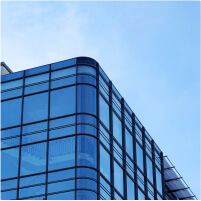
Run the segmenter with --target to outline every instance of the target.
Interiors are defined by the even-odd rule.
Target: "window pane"
[[[17,179],[11,179],[13,180],[1,181],[1,190],[5,190],[15,188],[17,188]]]
[[[51,101],[50,111],[50,115],[51,117],[55,117],[75,113],[75,86],[71,87],[69,87],[57,90],[51,91],[51,98],[50,103]]]
[[[113,113],[113,135],[120,144],[122,144],[122,124],[119,118]]]
[[[110,181],[110,156],[108,152],[100,145],[100,170],[103,175]]]
[[[162,176],[158,169],[156,167],[156,182],[157,186],[156,184],[157,188],[157,189],[161,194],[162,196]]]
[[[74,67],[70,68],[66,68],[64,69],[51,72],[51,79],[59,78],[65,76],[71,75],[76,73],[76,68]]]
[[[74,200],[74,196],[75,192],[74,191],[70,191],[70,192],[61,193],[57,194],[49,195],[47,197],[48,200]]]
[[[14,88],[19,87],[23,85],[23,80],[21,79],[17,80],[4,83],[1,83],[1,90],[4,91],[5,90]]]
[[[17,192],[17,190],[13,190],[11,191],[1,192],[1,200],[9,200],[13,199],[16,200]]]
[[[15,99],[7,101],[1,102],[1,127],[3,128],[13,126],[20,124],[21,120],[21,98],[17,98],[19,99]]]
[[[91,191],[83,190],[78,190],[77,193],[77,200],[97,200],[97,194]]]
[[[133,138],[131,134],[129,133],[127,129],[125,129],[126,144],[126,149],[127,153],[131,156],[132,159],[133,157]]]
[[[31,196],[40,195],[45,193],[45,185],[40,185],[42,186],[37,186],[26,188],[20,189],[19,192],[19,198],[27,197]]]
[[[109,106],[102,97],[103,96],[99,95],[99,105],[100,103],[99,108],[99,113],[100,119],[109,130]]]
[[[2,100],[15,97],[23,95],[22,94],[22,87],[21,89],[17,89],[9,91],[2,92],[1,94],[1,98]]]
[[[43,93],[30,96],[26,96],[24,99],[24,104],[23,121],[25,123],[32,122],[41,120],[46,119],[47,119],[48,111],[48,93],[46,92],[47,93]]]
[[[143,152],[142,148],[137,144],[139,143],[136,143],[137,158],[137,164],[139,168],[143,171],[144,171],[143,160]]]
[[[92,124],[96,126],[97,124],[97,120],[94,116],[88,115],[84,115],[80,114],[82,115],[77,115],[77,123],[87,123]]]
[[[101,186],[100,184],[101,189],[100,187],[100,193],[102,197],[103,195],[103,198],[107,200],[111,200],[111,188],[109,184],[101,177],[100,176],[100,180]]]
[[[77,179],[77,189],[90,189],[96,191],[97,191],[97,182],[90,179]]]
[[[46,143],[38,143],[33,145],[23,146],[21,149],[21,176],[24,175],[32,174],[42,172],[46,170]]]
[[[65,77],[60,79],[52,80],[51,83],[51,89],[56,88],[63,86],[71,85],[76,83],[76,77],[74,76],[70,76],[72,77]]]
[[[78,153],[77,160],[78,158],[77,165],[80,166],[88,166],[95,167],[96,169],[97,163],[97,140],[95,138],[88,136],[81,136],[81,135],[77,137],[77,155]]]
[[[78,73],[84,73],[91,74],[95,76],[96,76],[96,69],[92,67],[88,66],[87,66],[82,65],[78,66]]]
[[[45,183],[46,175],[44,174],[39,174],[41,175],[32,176],[28,177],[20,178],[20,187],[32,185],[43,183]]]
[[[49,170],[52,170],[57,169],[70,167],[75,165],[75,137],[70,137],[66,138],[57,140],[50,141],[49,146]]]
[[[25,78],[25,85],[27,85],[40,82],[44,81],[49,80],[49,73],[44,73],[46,74],[42,74],[38,75]]]
[[[123,170],[114,160],[114,185],[117,190],[123,195],[124,190],[123,187]]]
[[[77,168],[77,177],[87,177],[92,178],[96,180],[97,180],[97,172],[94,170],[90,168],[86,168],[84,167],[82,168]]]
[[[77,79],[78,83],[88,83],[93,85],[96,86],[96,79],[94,77],[87,75],[78,75]]]
[[[135,194],[134,187],[134,183],[127,175],[127,199],[130,200],[135,200]]]
[[[19,148],[11,148],[13,149],[2,150],[1,153],[1,179],[5,179],[13,177],[17,177],[18,175],[18,164],[19,152]],[[13,168],[8,168],[8,167],[12,167]]]
[[[139,189],[138,190],[138,200],[145,200],[145,196],[143,192]]]
[[[149,180],[153,183],[153,166],[152,162],[149,158],[149,157],[146,156],[147,161],[146,159],[147,165],[147,176]]]
[[[54,69],[59,69],[60,68],[69,66],[77,64],[76,63],[76,59],[74,58],[75,59],[71,59],[59,62],[52,64],[51,67],[52,71]]]
[[[78,85],[78,95],[77,112],[89,113],[96,115],[97,110],[96,105],[97,105],[96,94],[97,90],[93,87],[88,85]]]

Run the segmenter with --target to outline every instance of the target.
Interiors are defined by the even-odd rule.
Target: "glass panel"
[[[90,134],[96,136],[97,134],[97,129],[94,127],[90,125],[77,125],[77,133],[84,134]]]
[[[116,200],[122,200],[122,197],[116,192],[114,192],[115,201]]]
[[[19,146],[20,138],[18,137],[14,137],[14,138],[2,140],[1,143],[1,148],[5,148],[15,146]]]
[[[65,139],[54,140],[49,142],[49,165],[49,170],[59,169],[64,168],[70,167],[75,165],[75,137],[74,137],[63,138]]]
[[[130,157],[133,159],[133,136],[129,133],[127,129],[125,129],[126,144],[126,150]]]
[[[19,176],[18,175],[18,164],[19,152],[19,148],[13,148],[11,149],[1,150],[1,179],[5,179],[15,177]],[[12,167],[13,168],[8,168],[8,167]]]
[[[101,67],[99,65],[99,69],[100,73],[104,79],[105,79],[107,83],[109,83],[109,79]]]
[[[89,136],[79,135],[81,136],[77,136],[77,161],[78,159],[77,164],[79,166],[90,166],[96,168],[97,164],[97,140],[94,138]]]
[[[48,200],[74,200],[74,196],[75,192],[74,191],[70,191],[70,192],[61,193],[57,194],[49,195],[47,197]]]
[[[109,130],[109,106],[102,97],[103,96],[99,95],[99,113],[100,119]]]
[[[77,179],[77,189],[90,189],[96,191],[97,191],[97,182],[90,179]]]
[[[34,86],[29,86],[25,87],[25,94],[29,94],[37,92],[42,91],[48,90],[49,86],[49,83],[41,83],[43,84],[32,85]]]
[[[77,106],[77,112],[80,113],[90,113],[96,115],[97,111],[97,104],[96,95],[97,91],[94,87],[87,85],[77,85],[78,89]]]
[[[37,121],[45,119],[47,119],[48,115],[48,93],[46,92],[47,93],[42,93],[30,96],[26,96],[24,99],[24,103],[23,118],[23,122],[25,123]]]
[[[28,177],[20,178],[20,187],[32,185],[45,183],[46,175],[44,174],[39,174],[41,175],[32,176]]]
[[[111,200],[111,195],[110,197],[111,193],[111,188],[109,184],[101,177],[100,176],[100,181],[101,185],[99,186],[101,186],[100,191],[101,196],[103,196],[103,198],[107,200]]]
[[[143,192],[139,189],[138,190],[138,200],[145,200],[145,196]]]
[[[119,118],[113,113],[113,135],[122,146],[122,124]]]
[[[76,65],[76,58],[72,58],[74,59],[71,59],[59,62],[52,64],[51,67],[52,70],[61,68],[73,65]]]
[[[110,148],[110,137],[108,132],[100,125],[99,124],[100,132],[100,139],[109,150]]]
[[[60,79],[52,80],[51,83],[51,89],[56,88],[63,86],[71,85],[76,83],[76,77],[74,76],[70,76],[72,77],[65,77]]]
[[[93,85],[96,86],[96,79],[94,77],[86,75],[78,75],[77,79],[78,83],[88,83]]]
[[[23,146],[21,149],[21,172],[20,174],[21,176],[31,174],[42,172],[46,170],[46,143],[39,143],[30,145],[27,146]]]
[[[1,181],[1,190],[5,190],[15,188],[17,188],[17,179],[11,179],[13,180]]]
[[[134,165],[132,161],[126,156],[126,169],[128,173],[129,173],[132,178],[134,178]]]
[[[50,109],[50,115],[51,117],[55,117],[75,113],[75,104],[76,100],[75,93],[75,86],[71,87],[69,87],[57,90],[51,91]]]
[[[46,74],[42,74],[38,75],[25,78],[25,85],[27,85],[40,82],[49,80],[49,73],[44,73]]]
[[[156,167],[156,185],[157,189],[162,196],[162,176],[158,169]]]
[[[61,191],[70,190],[75,188],[75,180],[70,180],[66,181],[59,182],[48,184],[48,193],[56,192]]]
[[[96,126],[97,124],[97,119],[94,117],[90,115],[84,115],[80,114],[82,115],[77,115],[77,123],[87,123],[92,124]]]
[[[19,87],[23,85],[23,80],[21,79],[17,80],[4,83],[1,83],[1,89],[2,91],[14,88]]]
[[[148,158],[150,157],[146,156],[147,170],[147,176],[149,180],[153,183],[153,166],[152,161]]]
[[[114,160],[114,186],[122,195],[124,194],[123,183],[123,170]]]
[[[119,161],[121,165],[123,165],[123,161],[122,150],[116,143],[116,142],[113,141],[113,145],[114,153],[115,158]]]
[[[1,200],[9,200],[13,199],[16,200],[17,192],[17,190],[13,190],[11,191],[1,192]]]
[[[73,178],[75,177],[75,169],[69,169],[67,170],[60,171],[49,173],[48,176],[48,182],[59,180]]]
[[[78,73],[83,73],[92,74],[92,75],[96,76],[96,69],[92,67],[88,66],[80,65],[78,67]]]
[[[7,101],[1,102],[1,126],[2,128],[14,126],[20,124],[21,120],[21,98],[17,98],[19,99],[15,99]]]
[[[109,101],[109,87],[108,86],[102,78],[103,77],[99,76],[99,81],[100,81],[99,85],[100,87],[99,88],[100,90],[108,101]]]
[[[13,73],[1,76],[1,80],[2,82],[5,81],[11,80],[23,77],[23,75],[24,71],[20,71],[20,72]]]
[[[62,77],[74,74],[76,74],[76,67],[71,67],[73,68],[66,68],[64,69],[51,72],[51,79],[59,78]]]
[[[127,200],[135,200],[135,188],[134,183],[127,175]]]
[[[82,168],[77,168],[77,177],[87,177],[92,178],[96,180],[97,180],[97,172],[94,170],[90,168],[86,168],[84,167]]]
[[[20,189],[19,192],[19,198],[21,198],[31,196],[40,195],[45,193],[45,185],[40,185],[42,186],[37,186],[26,188]]]
[[[20,135],[20,127],[15,127],[17,128],[13,128],[4,130],[1,131],[1,138],[11,137],[12,136],[16,136]]]
[[[97,194],[91,191],[83,190],[79,190],[75,193],[77,193],[77,200],[97,200]]]
[[[22,96],[22,88],[20,89],[13,90],[9,91],[6,91],[1,93],[1,98],[2,100],[15,97],[20,96]]]
[[[49,71],[49,65],[43,65],[45,66],[41,66],[39,67],[26,70],[25,73],[26,76],[31,75],[32,75],[44,72]]]
[[[137,144],[139,143],[136,143],[137,158],[137,164],[139,168],[143,171],[144,171],[144,168],[143,163],[144,165],[143,160],[143,152],[142,148]]]
[[[111,171],[110,164],[110,155],[100,144],[100,170],[103,175],[108,179],[109,182],[110,180],[110,169]]]

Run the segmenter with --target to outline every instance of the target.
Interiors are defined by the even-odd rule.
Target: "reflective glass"
[[[147,170],[147,176],[149,180],[153,183],[153,166],[152,161],[148,158],[150,157],[146,156]]]
[[[42,93],[34,95],[24,97],[24,103],[23,118],[23,122],[26,123],[37,121],[45,119],[47,119],[48,115],[48,93],[46,92],[47,93]]]
[[[3,130],[1,132],[1,138],[11,137],[12,136],[16,136],[20,135],[20,127],[16,127],[14,128]]]
[[[77,168],[77,177],[87,177],[92,178],[96,180],[97,180],[97,172],[94,170],[90,168],[82,167],[84,168]]]
[[[52,80],[51,83],[51,89],[60,87],[74,84],[76,83],[76,77],[74,76],[70,76],[72,77],[65,77],[60,79]]]
[[[35,93],[36,92],[48,90],[49,84],[47,81],[46,83],[36,84],[38,85],[33,85],[25,87],[25,92],[23,93],[28,94]]]
[[[103,199],[110,200],[111,200],[111,188],[109,184],[101,177],[100,178],[100,185],[101,183],[100,188],[101,186],[100,191],[101,196],[103,196]]]
[[[6,139],[1,141],[1,148],[9,148],[7,147],[17,146],[18,145],[19,147],[20,138],[18,137],[13,137],[15,138]]]
[[[134,183],[127,175],[127,200],[135,200],[135,188]]]
[[[46,142],[44,143],[40,143],[24,146],[21,149],[21,165],[20,174],[21,176],[31,174],[42,172],[46,170]]]
[[[75,93],[75,86],[71,87],[69,87],[57,90],[51,91],[50,108],[50,117],[55,117],[75,113],[75,104],[76,100]]]
[[[110,155],[100,144],[100,170],[103,175],[108,179],[109,182],[110,180],[110,169],[111,171],[110,164]]]
[[[17,188],[17,179],[11,179],[13,180],[1,181],[1,190],[5,190],[15,188]]]
[[[97,91],[96,88],[93,87],[88,85],[78,85],[77,87],[78,92],[77,103],[77,112],[80,113],[90,113],[96,115],[97,111],[97,106],[96,108],[97,103],[96,96]]]
[[[138,200],[145,200],[145,196],[143,192],[138,188]]]
[[[75,137],[70,137],[61,139],[57,140],[54,140],[49,142],[49,154],[48,169],[51,170],[65,168],[70,167],[75,165]]]
[[[113,113],[113,135],[120,144],[122,144],[122,124],[119,118]]]
[[[99,95],[99,113],[100,119],[109,130],[109,106],[102,97],[103,96]]]
[[[19,176],[18,175],[18,166],[19,152],[19,148],[13,148],[11,149],[1,150],[1,179],[5,179],[15,177]],[[13,168],[8,168],[8,167],[12,167]]]
[[[1,80],[2,82],[5,81],[11,80],[23,77],[24,71],[20,71],[20,72],[13,73],[1,76]]]
[[[79,166],[88,166],[96,168],[97,164],[97,140],[95,138],[88,136],[83,135],[79,135],[78,137],[77,135],[77,161],[78,159],[77,164]]]
[[[23,95],[22,94],[22,87],[21,89],[17,89],[9,91],[2,92],[1,94],[1,98],[2,100],[15,97]]]
[[[25,73],[26,76],[31,75],[32,75],[44,72],[49,71],[49,65],[45,65],[43,66],[42,66],[30,69],[26,70]]]
[[[84,134],[90,134],[96,136],[97,134],[97,130],[94,126],[88,125],[77,125],[77,133]]]
[[[88,83],[93,85],[96,86],[96,79],[94,77],[87,75],[78,75],[77,80],[78,83]]]
[[[77,123],[87,123],[92,124],[96,126],[97,124],[97,119],[93,116],[89,115],[85,115],[79,114],[81,115],[77,115]]]
[[[156,167],[156,185],[157,189],[162,196],[162,176],[158,169]]]
[[[25,78],[25,85],[27,85],[40,82],[49,80],[49,73],[44,73],[46,74],[42,74],[38,75]]]
[[[61,68],[66,67],[73,65],[77,64],[76,63],[76,59],[74,58],[72,59],[71,59],[59,62],[55,63],[52,64],[51,67],[52,70]]]
[[[76,194],[77,196],[77,200],[97,200],[97,194],[91,191],[83,190],[79,190],[75,193],[78,193]]]
[[[137,144],[139,143],[136,143],[137,158],[137,164],[139,168],[143,171],[144,171],[143,160],[143,152],[142,148]]]
[[[47,198],[49,200],[74,200],[74,196],[75,192],[73,191],[69,191],[71,192],[67,192],[56,194],[48,195]]]
[[[90,179],[77,179],[77,189],[90,189],[96,191],[97,191],[97,182]]]
[[[125,129],[125,133],[126,143],[126,150],[130,157],[133,158],[133,136],[129,133],[127,129]]]
[[[20,189],[19,192],[19,198],[27,197],[31,196],[40,195],[45,193],[45,185],[39,185],[41,186],[37,186],[26,188]]]
[[[83,73],[92,74],[92,75],[96,76],[96,69],[92,67],[88,66],[80,65],[78,67],[78,73]]]
[[[19,79],[19,80],[12,81],[3,83],[1,83],[1,89],[2,91],[14,88],[19,87],[23,85],[23,79]]]
[[[45,183],[46,176],[45,174],[41,174],[39,175],[26,177],[20,178],[20,187],[32,185]]]
[[[1,102],[1,127],[3,128],[13,126],[20,124],[21,120],[21,98],[17,98],[12,100],[6,101]]]
[[[100,125],[99,124],[100,132],[100,138],[101,142],[103,142],[105,146],[109,149],[110,149],[110,137],[108,132]]]
[[[64,69],[51,72],[51,79],[59,78],[62,77],[74,74],[76,73],[76,67],[71,67],[73,68],[66,68]]]
[[[114,160],[114,187],[123,195],[124,192],[123,185],[124,187],[123,182],[123,170]]]
[[[17,190],[13,190],[11,191],[1,192],[1,200],[9,200],[13,199],[16,200],[17,192]]]

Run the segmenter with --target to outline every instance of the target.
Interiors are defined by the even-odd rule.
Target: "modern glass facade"
[[[164,160],[163,154],[134,113],[129,107],[110,80],[96,61],[87,57],[79,57],[2,76],[1,93],[2,122],[1,145],[1,155],[2,169],[1,178],[1,192],[2,199],[16,199],[61,200],[76,199],[80,200],[97,199],[136,199],[140,200],[149,199],[167,199],[171,198],[178,199],[168,188],[169,196],[166,191]]]

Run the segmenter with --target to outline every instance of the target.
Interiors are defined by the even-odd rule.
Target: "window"
[[[57,90],[51,91],[50,109],[50,116],[52,117],[56,117],[64,115],[66,115],[70,114],[75,113],[75,99],[76,101],[75,92],[75,86],[71,87],[69,87]]]
[[[100,178],[100,182],[101,186],[100,184],[101,189],[100,187],[100,193],[103,198],[103,199],[110,200],[111,200],[111,188],[109,184],[101,177]]]
[[[110,165],[110,155],[100,144],[100,170],[103,175],[108,179],[109,182],[110,180],[110,168],[111,170]]]
[[[51,170],[65,168],[70,167],[75,165],[75,137],[69,137],[67,138],[60,139],[58,140],[54,140],[49,142],[49,162],[48,160],[49,170]]]
[[[18,166],[19,152],[19,148],[11,148],[13,149],[2,150],[1,153],[1,179],[5,179],[15,177],[19,176],[18,175]],[[8,167],[12,167],[13,168],[8,168]]]
[[[74,193],[75,195],[74,191],[70,191],[70,192],[61,193],[57,194],[49,195],[47,197],[48,200],[74,200]]]
[[[94,77],[87,75],[78,75],[77,79],[78,83],[88,83],[93,85],[96,86],[96,79]]]
[[[93,116],[89,115],[85,115],[79,114],[81,115],[77,115],[77,123],[87,123],[92,124],[96,126],[97,124],[97,119]]]
[[[129,133],[127,129],[125,129],[125,133],[126,143],[126,150],[130,157],[133,159],[133,136]]]
[[[39,174],[41,175],[32,176],[28,177],[20,178],[20,187],[34,185],[36,184],[45,183],[46,175],[44,174]]]
[[[1,181],[1,190],[6,190],[14,188],[17,188],[17,179],[11,179],[13,180]]]
[[[80,113],[90,113],[96,115],[97,111],[97,105],[96,94],[97,92],[95,88],[91,86],[87,85],[77,85],[78,89],[77,106],[77,112]]]
[[[17,98],[19,99],[8,100],[10,101],[5,101],[1,103],[1,124],[2,128],[13,126],[20,124],[21,120],[21,98]]]
[[[88,166],[96,168],[97,164],[97,142],[95,138],[88,136],[83,135],[79,135],[78,137],[77,135],[77,165],[80,166]]]
[[[100,103],[99,107],[99,111],[100,119],[109,130],[109,106],[102,97],[103,96],[99,95],[99,105]]]
[[[145,196],[143,192],[138,188],[138,200],[145,200]]]
[[[122,195],[124,194],[123,183],[123,170],[114,160],[114,186]]]
[[[96,76],[96,69],[93,68],[93,67],[81,65],[79,66],[78,67],[78,73],[85,73],[90,74]]]
[[[156,185],[157,189],[162,196],[162,176],[158,169],[156,167]]]
[[[147,161],[146,159],[147,165],[147,176],[149,180],[153,183],[153,166],[152,162],[147,155],[146,157]]]
[[[24,146],[21,149],[21,165],[20,174],[21,176],[26,175],[42,172],[46,170],[46,143],[38,143],[36,144],[35,144]]]
[[[97,191],[97,182],[90,179],[77,179],[77,189],[90,189],[96,191]]]
[[[135,188],[134,183],[127,175],[127,200],[135,200]]]
[[[75,58],[73,59],[67,60],[55,63],[51,65],[51,66],[52,71],[54,69],[58,69],[69,66],[74,65],[76,65],[76,59]]]
[[[51,79],[60,78],[64,76],[73,75],[71,74],[76,74],[76,67],[71,67],[73,68],[67,68],[51,72]]]
[[[143,159],[143,152],[142,148],[137,144],[139,143],[136,143],[136,147],[137,151],[136,149],[137,153],[137,164],[139,168],[143,171],[144,171],[144,167],[143,164],[144,166]]]
[[[92,178],[96,180],[97,180],[97,171],[94,170],[90,168],[84,167],[80,168],[77,168],[77,177],[87,177]]]
[[[91,191],[83,190],[79,190],[75,193],[77,193],[77,200],[97,200],[97,194]]]
[[[122,124],[119,118],[113,113],[113,135],[120,144],[122,145]]]
[[[17,192],[17,190],[13,190],[11,191],[1,192],[1,200],[9,200],[13,199],[16,200]]]
[[[65,181],[60,181],[49,184],[48,185],[48,193],[51,193],[60,191],[71,190],[69,189],[73,190],[75,187],[75,180],[69,180]]]
[[[30,96],[26,96],[24,99],[23,122],[25,123],[37,121],[45,119],[47,119],[48,115],[48,93],[46,92],[47,93],[42,93]]]
[[[94,126],[88,125],[77,125],[77,133],[84,134],[90,134],[96,136],[97,134],[97,130]]]

